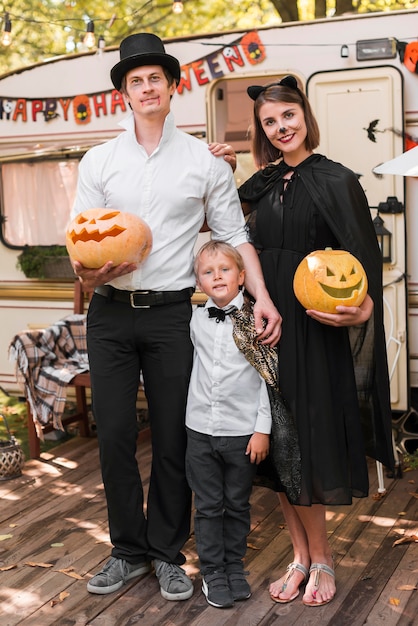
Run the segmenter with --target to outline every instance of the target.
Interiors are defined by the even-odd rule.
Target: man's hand
[[[264,344],[268,344],[273,347],[277,345],[281,336],[281,332],[282,318],[270,298],[260,298],[255,301],[253,313],[254,315],[255,327],[258,335],[258,339]]]
[[[247,242],[236,246],[243,258],[245,266],[245,287],[255,300],[254,311],[255,326],[258,334],[258,338],[262,343],[270,345],[274,347],[280,339],[282,318],[273,303],[266,288],[257,252],[252,244]]]
[[[83,285],[83,289],[87,291],[92,291],[94,288],[109,282],[119,277],[132,272],[137,269],[137,263],[132,263],[124,262],[114,267],[112,260],[108,262],[100,268],[96,269],[91,269],[85,268],[79,261],[72,261],[74,272],[79,278]]]
[[[249,455],[251,463],[255,463],[258,464],[266,458],[268,454],[269,450],[269,446],[270,438],[268,434],[261,433],[255,432],[250,439],[246,451],[246,455]]]
[[[225,161],[230,164],[233,172],[235,172],[237,164],[236,154],[234,150],[231,145],[221,143],[213,142],[207,145],[209,149],[213,155],[218,157],[223,156]]]

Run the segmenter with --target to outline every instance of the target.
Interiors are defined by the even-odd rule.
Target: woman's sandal
[[[325,564],[317,563],[313,563],[310,568],[309,573],[315,572],[314,586],[314,590],[312,593],[312,597],[315,599],[311,602],[303,601],[304,606],[311,606],[315,607],[322,606],[329,603],[333,598],[319,602],[315,601],[316,594],[319,588],[320,582],[321,573],[323,572],[331,576],[335,579],[335,573],[332,568]]]
[[[306,567],[299,563],[294,562],[287,565],[287,573],[283,581],[281,591],[278,593],[283,593],[286,589],[289,581],[293,575],[295,571],[302,573],[304,577],[303,581],[301,582],[297,591],[294,595],[287,599],[282,599],[277,596],[270,595],[272,600],[277,603],[289,603],[296,599],[299,595],[300,591],[300,586],[305,582],[307,578],[309,573]]]

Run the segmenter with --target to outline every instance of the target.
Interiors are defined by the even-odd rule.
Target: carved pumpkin
[[[327,248],[323,250],[317,250],[307,255],[301,262],[295,272],[293,286],[296,297],[305,308],[335,314],[337,305],[352,306],[359,306],[367,295],[368,283],[364,269],[359,260],[346,251]]]
[[[77,215],[68,226],[66,234],[66,246],[71,259],[78,261],[86,268],[100,268],[108,261],[112,261],[116,266],[125,261],[132,263],[142,263],[150,253],[152,245],[152,233],[146,222],[139,217],[130,213],[111,209],[92,208]]]

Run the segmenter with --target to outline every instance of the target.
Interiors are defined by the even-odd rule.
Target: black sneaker
[[[209,604],[214,607],[219,608],[226,608],[234,606],[234,599],[230,590],[226,573],[223,571],[215,571],[202,577],[202,590]]]
[[[150,571],[150,564],[146,561],[136,564],[132,564],[123,559],[118,559],[112,556],[99,573],[98,573],[87,583],[87,589],[90,593],[101,594],[108,594],[118,590],[131,579],[142,575]]]
[[[228,581],[232,596],[235,601],[240,601],[248,599],[251,595],[251,589],[249,584],[246,579],[248,572],[240,571],[228,573]]]

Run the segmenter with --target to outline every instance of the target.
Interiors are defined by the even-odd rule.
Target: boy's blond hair
[[[219,252],[232,259],[238,267],[239,272],[244,271],[244,261],[242,256],[238,250],[230,244],[222,241],[210,240],[203,245],[196,254],[194,262],[194,271],[196,276],[198,276],[199,261],[203,252],[207,252],[210,255],[214,255]]]

